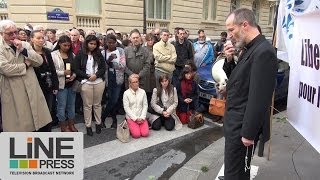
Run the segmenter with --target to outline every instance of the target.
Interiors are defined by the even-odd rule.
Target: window
[[[239,0],[231,0],[230,8],[230,12],[234,11],[235,10],[240,7],[240,3]]]
[[[259,21],[259,17],[260,5],[260,1],[258,0],[254,0],[252,6],[252,11],[254,12],[257,24]]]
[[[171,0],[147,0],[146,4],[147,18],[156,19],[170,19],[171,15]]]
[[[76,0],[76,13],[79,14],[97,15],[99,15],[101,14],[101,0],[89,0],[91,1],[85,0]]]
[[[216,14],[217,0],[203,0],[203,19],[206,20],[215,20],[216,18]]]
[[[274,3],[270,3],[269,16],[268,25],[273,25],[276,12],[276,5]]]

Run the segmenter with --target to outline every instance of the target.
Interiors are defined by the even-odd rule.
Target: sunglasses
[[[3,33],[9,36],[17,35],[18,33],[18,31],[15,31],[11,32],[7,32],[7,33],[5,32]]]

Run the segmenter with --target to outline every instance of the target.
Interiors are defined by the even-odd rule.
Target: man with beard
[[[198,32],[198,39],[197,41],[193,43],[194,51],[195,51],[194,58],[195,65],[196,65],[198,69],[201,66],[205,66],[208,64],[212,64],[214,57],[213,48],[211,44],[211,43],[206,41],[206,36],[204,32],[204,30],[200,29]]]
[[[127,78],[132,74],[138,74],[140,79],[139,78],[139,82],[140,88],[145,89],[145,84],[149,79],[151,77],[148,77],[150,69],[150,63],[152,59],[152,55],[149,50],[145,47],[141,45],[141,36],[140,32],[136,29],[135,29],[130,32],[130,37],[132,44],[133,45],[126,48],[125,47],[126,67],[126,71],[125,69],[126,77],[126,87],[128,87],[128,83]]]
[[[250,180],[250,165],[255,145],[260,134],[264,136],[261,140],[264,142],[270,139],[270,127],[269,120],[272,95],[275,86],[275,82],[277,67],[277,60],[275,51],[271,44],[259,33],[255,19],[254,13],[250,10],[245,8],[241,8],[236,10],[229,14],[226,20],[226,26],[230,39],[236,42],[235,47],[230,43],[225,43],[224,52],[226,56],[224,70],[232,71],[229,78],[226,90],[227,95],[226,110],[224,117],[225,153],[224,164],[225,162],[224,180]],[[233,58],[236,48],[242,49],[237,64],[235,65]],[[233,64],[233,68],[225,68]]]

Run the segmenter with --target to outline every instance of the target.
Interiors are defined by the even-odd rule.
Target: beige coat
[[[56,51],[51,52],[51,54],[54,64],[58,78],[59,82],[59,89],[64,89],[65,83],[65,73],[64,75],[65,67],[64,62],[60,54],[59,50],[54,50]]]
[[[174,88],[174,92],[173,94],[171,93],[168,99],[167,105],[169,106],[167,109],[167,111],[175,121],[175,129],[177,130],[182,128],[182,124],[179,118],[176,113],[176,108],[178,104],[178,97],[176,88]],[[162,113],[164,109],[158,105],[160,100],[160,97],[158,97],[157,92],[157,88],[154,88],[153,91],[151,102],[151,106],[157,113],[162,114]],[[148,113],[148,119],[151,124],[157,119],[160,117],[160,116],[153,114]]]
[[[45,100],[44,96],[40,87],[35,73],[33,67],[37,67],[41,65],[43,61],[42,57],[36,53],[28,43],[23,42],[23,47],[27,49],[28,57],[23,56],[21,53],[15,53],[11,47],[0,37],[0,76],[1,78],[0,85],[2,109],[2,117],[3,129],[4,131],[19,132],[28,132],[38,130],[52,121],[50,113]],[[24,62],[24,58],[28,58],[32,62],[30,67],[27,70]]]
[[[155,60],[155,69],[165,73],[172,74],[175,69],[175,64],[177,57],[176,51],[174,46],[170,43],[169,42],[165,43],[161,40],[153,46],[153,53]]]

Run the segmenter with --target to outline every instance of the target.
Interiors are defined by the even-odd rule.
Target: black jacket
[[[233,72],[226,72],[226,74],[231,74],[227,84],[227,93],[226,110],[224,118],[224,130],[226,141],[231,141],[237,144],[242,144],[241,137],[252,140],[256,139],[261,131],[263,133],[263,137],[262,141],[265,142],[270,139],[270,106],[275,85],[275,81],[277,69],[277,59],[275,51],[271,44],[262,35],[258,35],[244,48],[244,52],[240,55],[238,64],[232,68],[226,66],[235,64],[229,63],[225,65],[224,70]]]
[[[44,94],[48,93],[52,93],[52,90],[58,90],[59,88],[59,83],[56,71],[51,54],[51,52],[49,49],[45,48],[43,48],[43,51],[44,53],[42,57],[45,56],[46,60],[44,59],[43,58],[43,63],[42,65],[38,67],[34,67],[35,72],[40,86]],[[50,78],[51,83],[51,87],[49,87],[49,84],[47,80],[47,77]]]
[[[76,73],[76,79],[81,82],[84,79],[88,79],[88,75],[86,73],[86,68],[88,57],[89,56],[82,51],[80,51],[76,56],[73,62],[72,69],[72,71]],[[98,54],[93,56],[93,59],[97,62],[98,66],[98,70],[96,73],[97,78],[102,78],[104,81],[105,77],[106,65],[103,57],[100,51]]]
[[[181,82],[180,80],[178,84],[177,82],[177,88],[176,86],[178,97],[178,103],[177,110],[181,112],[187,112],[189,110],[196,110],[198,107],[198,86],[196,82],[194,80],[192,83],[192,90],[190,94],[186,97],[183,97],[181,89]],[[193,102],[189,103],[189,107],[188,108],[188,104],[184,102],[184,98],[185,99],[188,98],[192,99],[192,101]]]
[[[184,44],[180,44],[178,40],[172,43],[175,47],[177,56],[177,59],[175,65],[179,67],[183,68],[187,61],[189,60],[193,60],[194,58],[193,48],[193,44],[189,41],[186,38],[183,43]]]

